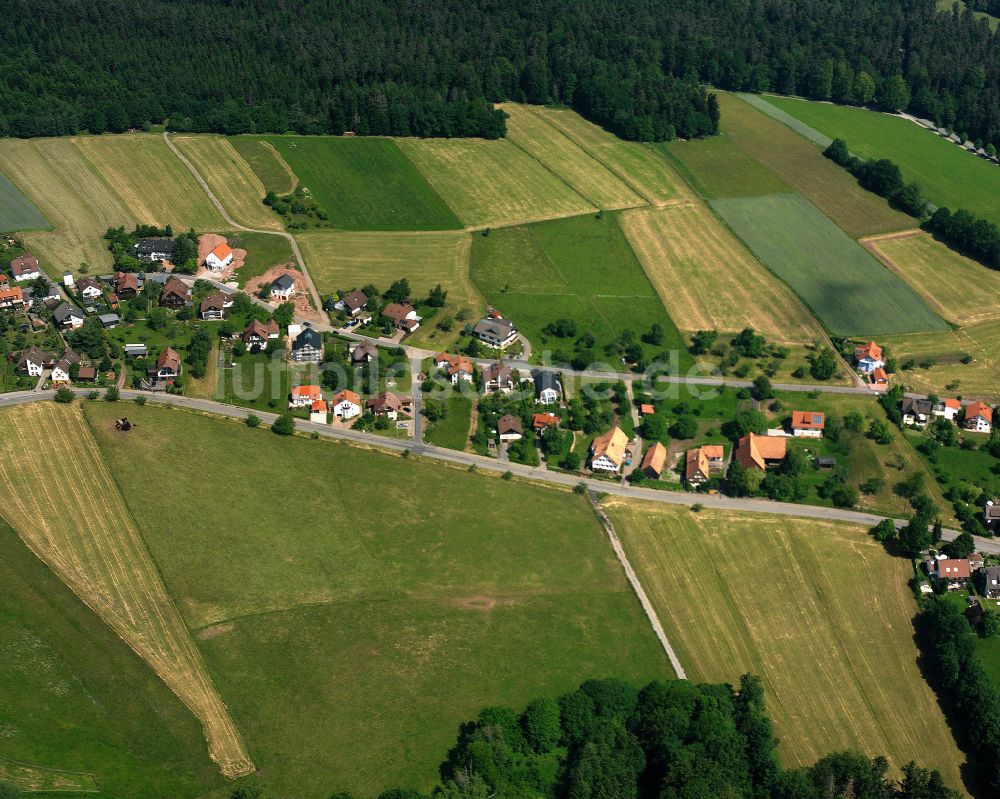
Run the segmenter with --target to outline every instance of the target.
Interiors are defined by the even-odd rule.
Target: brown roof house
[[[701,447],[689,450],[686,455],[685,468],[685,481],[691,486],[696,487],[709,481],[713,473],[721,471],[724,464],[724,448],[720,445],[705,445]]]
[[[494,362],[485,367],[482,374],[483,380],[483,393],[496,393],[509,394],[513,392],[514,387],[513,372],[511,368],[502,362]]]
[[[523,430],[522,423],[520,418],[511,414],[507,414],[499,418],[497,427],[498,431],[498,437],[501,442],[506,442],[520,440],[523,436]]]
[[[735,453],[738,461],[746,470],[755,469],[763,471],[770,465],[784,459],[786,452],[786,439],[782,437],[776,437],[762,436],[751,433],[740,439]]]
[[[628,437],[619,427],[615,427],[594,439],[591,446],[591,470],[602,471],[613,473],[619,472],[626,459]]]
[[[400,414],[410,415],[411,399],[400,397],[390,392],[383,392],[372,399],[368,400],[365,404],[366,409],[375,415],[382,415],[387,417],[392,420],[397,419]]]
[[[222,292],[217,292],[203,298],[200,304],[199,312],[202,320],[221,320],[225,318],[225,310],[232,305],[232,300],[229,300],[228,296]]]
[[[641,470],[645,476],[658,480],[662,473],[666,462],[667,454],[666,448],[659,442],[655,442],[647,451],[640,466]]]
[[[273,319],[264,324],[254,318],[240,336],[249,353],[256,353],[267,349],[269,341],[279,337],[279,329],[277,324]]]
[[[130,273],[119,272],[115,274],[114,280],[115,292],[120,299],[131,299],[137,296],[139,289],[138,278],[136,274]]]
[[[393,323],[394,327],[407,333],[411,333],[416,330],[419,326],[421,319],[417,314],[411,303],[407,302],[405,303],[390,303],[382,310],[382,314]]]
[[[165,284],[160,294],[159,303],[161,306],[173,309],[178,309],[183,307],[187,304],[191,297],[191,289],[182,281],[175,277],[171,277]]]
[[[158,356],[155,367],[150,367],[149,372],[150,382],[154,384],[163,383],[172,385],[180,373],[181,365],[180,357],[177,352],[168,346]]]

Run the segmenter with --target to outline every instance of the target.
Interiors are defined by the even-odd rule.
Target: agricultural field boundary
[[[51,230],[52,226],[41,211],[32,202],[5,174],[0,173],[0,218],[0,231],[5,232],[40,230]]]
[[[5,413],[7,424],[0,440],[0,494],[5,502],[9,521],[29,548],[45,563],[152,668],[202,723],[210,755],[225,776],[233,778],[255,770],[232,718],[223,703],[138,531],[79,409],[46,404],[37,404]]]
[[[737,93],[738,97],[754,107],[808,139],[820,147],[824,149],[832,143],[833,139],[808,125],[774,105],[768,102],[764,96],[748,93]]]
[[[101,790],[93,774],[34,765],[13,760],[0,756],[0,780],[14,783],[22,792],[39,793],[96,793]]]

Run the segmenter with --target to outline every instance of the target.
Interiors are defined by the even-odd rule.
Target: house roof
[[[311,347],[319,350],[322,346],[322,337],[317,331],[310,327],[305,327],[295,338],[292,344],[292,350],[302,349],[306,347]]]
[[[626,449],[628,442],[628,437],[619,427],[615,427],[594,439],[592,445],[592,453],[594,458],[605,457],[620,466],[624,462]]]
[[[945,398],[939,402],[940,405],[946,408],[957,410],[961,409],[961,403],[958,399],[950,398]]]
[[[348,389],[344,389],[337,394],[332,399],[332,404],[338,405],[344,402],[348,402],[360,407],[361,403],[361,397],[356,393]]]
[[[83,380],[95,379],[97,373],[95,367],[81,367],[78,374],[78,377]]]
[[[501,383],[512,382],[512,372],[511,368],[499,360],[498,362],[491,363],[484,368],[483,373],[484,382],[494,382]]]
[[[271,283],[271,290],[277,289],[280,291],[288,291],[294,288],[294,279],[289,273],[283,273]]]
[[[993,410],[984,402],[978,401],[967,406],[965,412],[965,419],[968,420],[978,417],[982,417],[987,423],[992,423]]]
[[[382,392],[374,398],[366,402],[366,407],[376,411],[385,410],[400,410],[403,404],[401,399],[395,395],[389,392]]]
[[[936,571],[939,577],[959,579],[969,577],[971,573],[968,559],[946,559],[937,560],[935,564]]]
[[[662,473],[666,461],[667,451],[665,447],[659,442],[655,442],[647,451],[641,464],[641,470],[651,469],[658,475]]]
[[[180,367],[180,358],[177,352],[168,346],[159,355],[156,362],[157,369],[170,369],[175,372],[178,372]]]
[[[640,413],[643,415],[649,415],[655,413],[655,406],[647,403],[640,404]]]
[[[81,359],[79,355],[74,352],[70,347],[66,347],[61,356],[61,360],[64,360],[72,364],[77,364],[81,363]]]
[[[883,367],[878,367],[872,372],[871,377],[871,381],[874,383],[888,383],[888,378],[887,374]]]
[[[312,401],[310,408],[313,413],[323,412],[327,412],[327,405],[325,401],[321,399]]]
[[[62,323],[73,316],[83,319],[83,313],[81,310],[67,302],[62,302],[53,312],[53,316],[58,323]]]
[[[351,356],[353,361],[359,361],[366,357],[377,360],[378,358],[378,349],[376,345],[369,340],[363,340],[351,349]]]
[[[553,425],[558,426],[560,420],[558,416],[550,411],[543,413],[536,413],[532,415],[532,426],[534,430],[539,431]]]
[[[722,459],[724,456],[724,447],[721,445],[705,445],[700,448],[707,458],[712,459]]]
[[[26,253],[21,256],[10,261],[11,270],[15,278],[23,274],[39,271],[39,263],[37,258],[29,253]]]
[[[450,355],[442,352],[435,355],[434,362],[438,364],[442,363],[446,364],[447,373],[451,376],[461,372],[472,374],[473,370],[473,365],[470,359],[464,356],[458,355]]]
[[[997,498],[988,502],[985,508],[985,515],[988,520],[996,519],[1000,520],[1000,498]]]
[[[710,476],[710,459],[723,458],[725,449],[720,445],[706,445],[701,447],[689,450],[686,455],[685,472],[685,479],[690,482],[699,474],[707,480]]]
[[[18,362],[18,367],[22,367],[26,365],[28,361],[41,365],[52,361],[52,356],[42,351],[36,346],[32,346],[22,352]]]
[[[785,457],[787,445],[784,437],[777,436],[775,437],[761,436],[751,433],[739,439],[736,455],[737,459],[744,468],[751,468],[766,469],[766,460],[780,460]]]
[[[244,330],[242,336],[245,340],[255,336],[265,340],[268,336],[268,331],[264,324],[254,318]]]
[[[203,298],[200,305],[200,313],[212,310],[222,311],[225,307],[226,297],[222,292],[217,292]]]
[[[21,287],[15,286],[8,288],[0,288],[0,302],[11,300],[23,302],[23,291]]]
[[[510,320],[504,319],[489,318],[487,317],[480,320],[475,326],[473,332],[477,335],[482,335],[491,336],[498,339],[503,340],[507,339],[512,333],[516,332],[516,328]]]
[[[498,430],[499,434],[514,432],[518,434],[523,434],[523,429],[520,417],[515,416],[511,414],[506,414],[498,419]]]
[[[825,414],[820,412],[798,411],[792,411],[792,429],[797,429],[820,430],[824,429],[825,423]]]
[[[349,311],[353,312],[366,306],[369,300],[366,294],[360,290],[354,290],[345,295],[342,299],[343,304]]]
[[[860,359],[869,358],[873,360],[882,360],[883,351],[882,348],[873,341],[872,341],[855,349],[855,355],[856,359]]]
[[[153,238],[146,238],[139,241],[135,246],[137,253],[147,255],[157,252],[172,253],[175,247],[175,241],[170,238],[155,237]]]
[[[191,291],[189,287],[182,281],[178,278],[174,277],[170,277],[164,285],[160,297],[161,300],[169,296],[175,296],[182,299],[186,302],[190,295]]]
[[[213,249],[210,254],[221,260],[225,260],[233,254],[233,250],[227,243],[223,242]]]
[[[321,387],[317,385],[300,385],[292,387],[291,392],[292,399],[308,399],[310,400],[321,399],[322,395]]]
[[[541,392],[546,389],[551,389],[557,392],[561,392],[561,385],[558,375],[554,372],[540,370],[536,370],[532,372],[536,396],[540,396]]]
[[[123,289],[131,288],[133,290],[138,291],[139,287],[137,274],[131,273],[117,272],[115,276],[114,281],[117,290],[120,294]]]
[[[411,303],[390,303],[386,305],[382,312],[384,316],[397,323],[402,322],[410,313],[414,312],[414,308]]]
[[[96,288],[100,291],[102,288],[99,282],[92,277],[83,277],[76,281],[76,289],[81,292],[87,288]]]
[[[917,399],[909,397],[904,397],[901,402],[901,409],[904,414],[919,414],[926,415],[931,412],[931,403],[925,399]]]

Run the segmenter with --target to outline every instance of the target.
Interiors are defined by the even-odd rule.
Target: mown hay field
[[[0,749],[0,780],[13,782],[24,792],[92,795],[97,799],[146,799],[152,796],[195,797],[226,782],[215,765],[210,761],[199,722],[157,675],[25,545],[7,522],[0,520],[0,652],[0,695],[3,699],[0,717],[4,732]]]
[[[657,143],[648,145],[664,154],[700,195],[707,198],[754,196],[794,192],[792,186],[752,156],[739,148],[731,135],[723,129],[719,135],[703,139]]]
[[[767,95],[762,101],[788,114],[828,137],[845,139],[852,153],[866,159],[887,158],[898,164],[905,181],[918,183],[928,199],[938,207],[946,206],[954,210],[962,208],[1000,225],[1000,167],[961,148],[930,131],[901,117],[859,108]]]
[[[428,789],[461,723],[489,703],[519,706],[537,695],[556,695],[594,674],[616,674],[635,681],[669,677],[669,666],[586,501],[576,495],[325,441],[286,439],[225,420],[156,407],[128,408],[140,434],[120,437],[108,426],[117,410],[104,402],[85,406],[102,454],[119,483],[168,587],[196,636],[214,677],[273,793],[321,799],[342,788],[367,796],[396,784]],[[213,484],[245,486],[248,469],[266,468],[267,491],[249,485],[235,500],[204,489],[204,475],[187,467],[193,459],[212,464]],[[157,510],[168,497],[184,497],[168,515]],[[510,508],[531,508],[531,526]]]
[[[530,106],[510,103],[498,106],[509,115],[507,138],[564,180],[581,196],[595,206],[605,209],[618,209],[643,205],[647,202],[601,163],[582,149],[578,144],[554,127],[540,110]]]
[[[912,574],[908,560],[892,557],[860,527],[823,521],[673,508],[614,499],[608,503],[610,518],[691,680],[735,682],[744,671],[759,674],[764,680],[768,712],[775,724],[780,756],[786,766],[806,766],[831,751],[850,749],[887,756],[897,769],[913,758],[926,767],[938,768],[951,786],[961,787],[960,767],[963,760],[933,692],[919,671],[911,621],[917,610],[908,582]]]
[[[301,186],[309,190],[327,213],[333,226],[350,230],[448,230],[462,227],[450,207],[404,155],[395,141],[386,138],[364,137],[359,138],[323,136],[270,136],[263,140],[274,146],[296,175]]]
[[[925,297],[929,305],[945,319],[957,325],[969,325],[1000,317],[1000,272],[990,269],[954,251],[925,232],[915,232],[910,235],[875,237],[862,242],[892,270],[901,276],[911,286]]]
[[[0,232],[8,232],[47,229],[51,226],[44,216],[18,188],[4,175],[0,173]]]
[[[231,145],[250,167],[267,191],[273,191],[278,194],[287,194],[293,191],[298,182],[294,172],[269,141],[250,136],[243,135],[228,137]]]
[[[504,139],[493,141],[478,139],[400,139],[399,145],[428,181],[447,202],[464,225],[472,227],[505,226],[538,220],[582,214],[596,210],[595,206],[573,191],[570,186],[513,143]]]
[[[631,245],[677,326],[687,332],[712,329],[724,332],[738,332],[746,327],[753,327],[769,339],[789,343],[809,343],[825,340],[825,334],[809,311],[788,288],[763,267],[725,227],[705,204],[693,200],[687,204],[655,209],[636,209],[621,214],[621,225]]]
[[[219,697],[182,620],[165,589],[157,569],[78,408],[39,403],[3,411],[0,438],[0,496],[11,523],[25,542],[63,581],[142,657],[201,722],[211,755],[226,776],[242,775],[254,769],[227,709]],[[113,431],[113,416],[98,422]]]
[[[710,203],[731,229],[768,268],[791,287],[832,334],[873,336],[895,333],[949,330],[947,323],[932,311],[917,292],[838,228],[818,209],[800,194],[715,199]]]
[[[262,202],[266,189],[261,181],[227,138],[208,135],[175,135],[172,140],[175,145],[191,162],[230,215],[237,222],[248,227],[269,230],[283,230],[282,220]]]
[[[531,111],[577,143],[583,150],[605,166],[651,204],[660,205],[691,196],[690,188],[660,154],[636,142],[628,142],[620,139],[568,109],[542,108],[531,107]]]

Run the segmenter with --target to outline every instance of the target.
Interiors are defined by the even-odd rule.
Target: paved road
[[[303,420],[296,420],[297,430],[394,451],[411,451],[433,460],[499,473],[509,471],[520,477],[571,488],[582,484],[589,490],[604,494],[683,506],[701,505],[708,508],[741,512],[760,513],[848,522],[871,527],[886,517],[864,512],[757,499],[727,497],[720,494],[697,494],[621,485],[615,482],[569,474],[511,463],[500,464],[497,460],[475,454],[445,449],[409,439],[395,439]],[[251,410],[211,400],[127,389],[121,392],[122,399],[130,399],[142,395],[150,402],[175,406],[243,420],[253,412],[269,425],[277,418],[277,414]],[[42,400],[51,401],[54,392],[21,391],[0,395],[0,407],[19,405]],[[1000,539],[976,538],[977,549],[985,553],[1000,554]],[[958,535],[957,531],[945,529],[943,538],[950,541]],[[76,392],[83,397],[90,390],[80,389]],[[895,519],[897,527],[905,525],[905,520]]]

